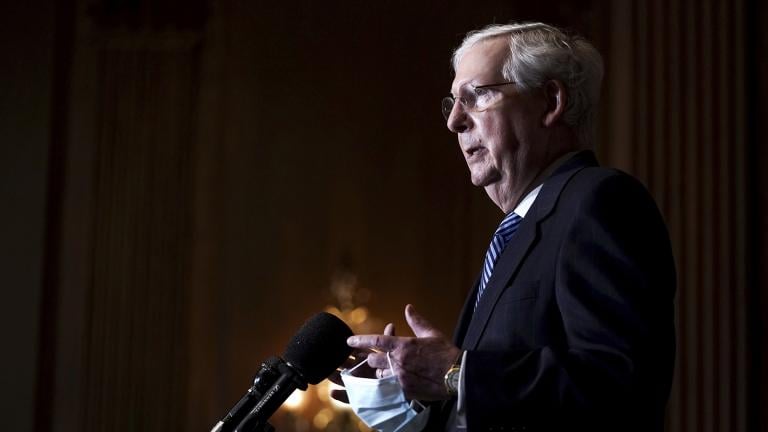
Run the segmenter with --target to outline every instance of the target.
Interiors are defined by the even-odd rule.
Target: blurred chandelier
[[[304,392],[296,390],[280,409],[282,415],[275,425],[277,430],[292,430],[298,432],[306,432],[319,430],[333,432],[367,432],[372,431],[357,418],[348,406],[331,398],[330,393],[332,388],[341,388],[327,379],[315,386],[311,386]],[[344,320],[356,334],[378,333],[383,328],[382,321],[372,316],[365,304],[369,301],[371,294],[368,289],[358,287],[358,278],[354,273],[346,269],[341,269],[336,271],[331,279],[330,288],[334,303],[325,307],[326,311]]]

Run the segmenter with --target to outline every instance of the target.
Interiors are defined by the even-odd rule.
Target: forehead
[[[457,65],[455,77],[453,83],[454,90],[468,83],[478,83],[485,84],[487,80],[503,80],[502,69],[504,61],[507,57],[509,46],[506,38],[502,37],[498,37],[477,43],[466,50]]]

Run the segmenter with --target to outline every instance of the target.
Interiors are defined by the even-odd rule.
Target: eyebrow
[[[459,86],[457,90],[459,91],[463,88],[462,87],[472,86],[471,81],[473,80],[468,80],[467,82],[466,80],[463,84]],[[455,95],[453,91],[453,89],[452,87],[449,91],[450,94],[454,97],[455,97]]]

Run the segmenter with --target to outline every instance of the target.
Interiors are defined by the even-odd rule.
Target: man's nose
[[[464,108],[459,101],[455,101],[452,108],[447,120],[447,125],[448,129],[455,133],[460,133],[464,132],[469,129],[471,120],[464,109]]]

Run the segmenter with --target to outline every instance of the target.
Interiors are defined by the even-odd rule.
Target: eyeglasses
[[[457,97],[450,95],[442,99],[442,113],[446,120],[449,118],[457,99],[462,106],[464,110],[473,112],[486,110],[492,101],[492,92],[488,91],[489,88],[515,84],[516,82],[506,82],[490,84],[478,86],[471,86],[470,90],[466,91],[464,95]]]

